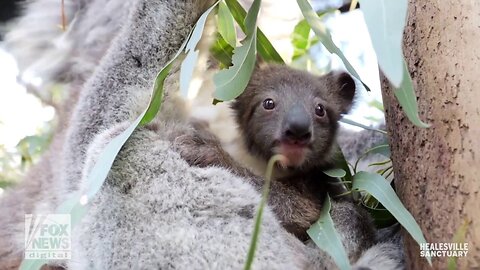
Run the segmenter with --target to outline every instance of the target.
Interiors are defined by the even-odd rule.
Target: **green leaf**
[[[262,31],[258,29],[257,45],[258,51],[260,55],[265,61],[269,61],[283,64],[284,62],[282,58],[278,53]],[[247,14],[244,8],[239,4],[237,0],[225,0],[226,3],[232,15],[239,26],[242,30],[246,33],[245,19]]]
[[[394,86],[398,88],[402,82],[403,76],[403,59],[402,46],[403,32],[406,20],[408,0],[360,0],[360,8],[364,14],[364,18],[370,35],[373,47],[376,53],[379,65],[385,75]]]
[[[311,29],[307,22],[305,20],[301,20],[295,27],[293,32],[291,36],[291,42],[293,46],[294,51],[293,53],[292,60],[293,60],[297,59],[305,54],[308,50],[310,46],[310,33]]]
[[[311,28],[307,21],[303,19],[295,26],[294,30],[291,35],[291,42],[294,50],[292,58],[292,61],[296,60],[301,57],[305,55],[312,46],[319,42],[318,37],[314,36],[312,39],[310,36]],[[329,13],[336,11],[336,9],[328,9],[316,13],[320,18]]]
[[[387,135],[387,132],[382,130],[367,126],[357,122],[344,117],[338,121],[340,122],[351,125],[359,127],[364,129],[373,131],[381,133]]]
[[[198,50],[195,49],[202,36],[203,31],[205,26],[206,20],[211,11],[214,9],[219,2],[214,3],[208,10],[203,13],[198,20],[193,30],[190,35],[187,39],[188,41],[185,47],[186,56],[184,61],[182,63],[180,73],[180,89],[181,93],[184,97],[188,97],[188,90],[191,79],[197,62],[198,56]]]
[[[346,171],[340,168],[335,168],[333,169],[329,169],[322,172],[331,177],[337,178],[341,178],[346,176]]]
[[[254,229],[252,234],[252,238],[248,253],[246,262],[243,270],[249,270],[251,268],[255,254],[256,248],[257,242],[258,244],[258,239],[260,232],[262,217],[264,208],[267,202],[270,189],[270,185],[273,172],[273,167],[277,161],[280,161],[284,159],[284,157],[280,155],[275,155],[268,161],[264,185],[262,194],[262,198],[256,214]]]
[[[387,0],[361,0],[361,10],[363,11],[365,20],[380,67],[385,75],[395,88],[394,93],[408,118],[412,123],[420,127],[428,127],[430,126],[419,119],[417,102],[411,78],[406,64],[403,57],[402,48],[402,41],[405,24],[408,5],[408,1],[404,0],[393,1]]]
[[[392,160],[388,159],[383,161],[378,162],[374,162],[369,164],[368,166],[370,167],[375,166],[380,166],[385,165],[392,162],[390,161]]]
[[[345,186],[347,190],[351,190],[351,182],[353,178],[350,168],[346,159],[341,149],[338,144],[335,144],[336,153],[335,158],[335,167],[341,169],[346,173],[344,177],[343,175],[343,179],[346,183]],[[354,198],[356,198],[356,194],[353,194]]]
[[[367,91],[370,91],[370,88],[362,81],[360,77],[356,71],[346,58],[339,48],[335,44],[332,39],[329,30],[324,26],[316,13],[313,9],[308,0],[296,0],[299,6],[304,17],[316,35],[319,37],[320,41],[330,53],[336,54],[342,61],[347,71],[355,77],[362,82]]]
[[[257,19],[259,11],[261,4],[261,0],[257,1],[258,0],[254,0],[245,18],[245,34],[248,35],[252,35],[257,32]]]
[[[366,191],[378,200],[397,220],[409,233],[418,244],[427,242],[419,226],[409,211],[405,208],[393,189],[384,177],[378,174],[361,171],[354,175],[353,184],[353,189],[361,191]],[[427,257],[428,262],[431,264],[431,258]]]
[[[368,101],[368,105],[375,108],[383,113],[384,113],[384,108],[383,103],[375,99],[373,100],[369,102]]]
[[[341,241],[341,239],[334,227],[334,224],[330,214],[331,205],[329,196],[327,195],[326,199],[321,211],[319,220],[312,225],[307,231],[307,233],[317,246],[321,249],[329,254],[333,259],[339,268],[343,270],[346,269],[351,269],[348,257]]]
[[[219,1],[218,20],[218,31],[220,34],[224,39],[230,46],[235,47],[236,45],[236,37],[237,39],[236,30],[234,24],[234,20],[232,14],[231,14],[229,9],[224,2],[225,1],[221,1],[220,3]]]
[[[232,59],[234,48],[227,43],[219,33],[217,33],[215,42],[211,45],[210,52],[215,59],[220,62],[221,66],[221,68],[226,68],[232,65]]]
[[[387,144],[380,144],[382,145],[378,145],[369,149],[365,154],[380,154],[388,158],[390,158],[391,154],[389,145]]]
[[[404,67],[403,79],[400,88],[394,90],[394,94],[402,107],[406,115],[411,122],[417,126],[425,128],[431,126],[421,121],[419,117],[417,100],[413,86],[412,80],[406,63],[404,61],[403,69]]]
[[[256,51],[256,39],[257,33],[256,28],[256,21],[260,6],[261,0],[255,0],[252,5],[245,19],[246,30],[247,36],[240,47],[236,47],[232,60],[233,65],[229,69],[223,70],[214,75],[214,81],[216,88],[213,98],[224,101],[231,100],[239,96],[247,86],[254,69],[256,58],[255,59]]]

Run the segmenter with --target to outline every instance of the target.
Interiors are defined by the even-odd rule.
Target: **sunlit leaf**
[[[418,244],[426,243],[425,238],[419,226],[409,211],[405,208],[393,189],[385,178],[378,174],[362,171],[354,175],[353,184],[353,188],[360,191],[366,191],[378,200],[397,220],[408,232]],[[428,262],[431,264],[431,259],[427,257]]]
[[[312,46],[319,42],[319,40],[317,36],[310,37],[311,28],[307,21],[303,19],[295,26],[294,30],[291,35],[291,42],[293,46],[294,51],[293,53],[292,60],[296,60],[301,57],[305,55]],[[320,12],[317,12],[317,14],[320,18],[325,15],[332,12],[336,11],[336,9],[327,9]]]
[[[403,59],[402,46],[403,32],[406,20],[408,0],[360,0],[360,8],[364,14],[364,17],[378,61],[380,67],[385,75],[394,86],[398,88],[402,82],[403,76]]]
[[[309,47],[310,43],[309,38],[310,40],[310,33],[311,29],[307,22],[305,20],[301,20],[295,27],[293,32],[291,36],[291,42],[293,46],[294,51],[293,53],[292,60],[294,60],[300,57],[306,53]]]
[[[180,92],[183,97],[188,97],[188,94],[190,82],[194,72],[198,57],[199,53],[198,49],[195,51],[190,51],[186,56],[181,65],[180,74]]]
[[[260,29],[258,29],[257,38],[257,46],[258,52],[263,59],[268,62],[269,61],[283,64],[284,62],[282,58],[278,53],[270,42],[264,34]],[[237,0],[224,0],[229,8],[231,13],[235,20],[242,30],[246,33],[246,29],[245,22],[247,12],[245,10],[238,2]]]
[[[256,57],[256,38],[257,34],[256,27],[256,23],[261,1],[259,0],[255,0],[252,5],[245,19],[245,31],[247,35],[241,46],[235,48],[235,51],[232,60],[233,65],[227,69],[219,71],[218,73],[214,75],[214,81],[216,88],[214,94],[215,99],[224,101],[233,99],[239,96],[245,89],[249,81],[255,65]]]
[[[402,107],[406,115],[411,122],[416,125],[420,127],[425,127],[423,128],[429,127],[429,125],[421,121],[419,117],[418,106],[417,100],[413,86],[412,80],[406,63],[404,62],[403,66],[404,70],[403,77],[404,75],[400,88],[394,90],[394,94]]]
[[[234,20],[232,14],[231,14],[229,9],[223,1],[221,1],[220,3],[219,1],[218,20],[218,31],[220,34],[224,39],[230,46],[235,47],[236,45],[236,41],[237,37],[236,30],[234,24]]]
[[[188,90],[191,79],[197,62],[198,56],[198,50],[195,49],[202,36],[207,18],[210,13],[216,6],[219,3],[217,2],[212,6],[205,12],[201,15],[188,39],[187,37],[188,42],[185,46],[185,53],[187,54],[181,66],[180,75],[180,91],[183,96],[186,97],[188,96]]]
[[[383,103],[375,99],[374,99],[369,102],[368,101],[368,105],[375,108],[383,113],[384,113],[384,108]]]
[[[329,52],[337,55],[342,61],[346,68],[348,72],[362,82],[367,91],[370,91],[370,88],[362,81],[360,77],[356,71],[346,58],[343,53],[335,44],[332,39],[331,35],[329,31],[322,23],[320,19],[308,1],[309,0],[296,0],[299,6],[304,17],[316,35],[319,37],[320,41]]]
[[[307,231],[307,233],[317,246],[324,251],[330,255],[333,259],[338,267],[343,270],[346,269],[351,269],[348,257],[339,235],[335,229],[333,221],[330,215],[331,204],[329,196],[327,195],[321,211],[319,220],[312,225]]]

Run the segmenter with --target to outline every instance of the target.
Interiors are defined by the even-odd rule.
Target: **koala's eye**
[[[275,104],[273,100],[269,98],[268,98],[263,101],[263,108],[267,110],[273,110],[275,108]]]
[[[326,112],[324,106],[321,104],[317,104],[315,108],[315,114],[320,117],[326,116],[325,115]]]

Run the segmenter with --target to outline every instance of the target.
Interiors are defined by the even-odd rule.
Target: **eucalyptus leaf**
[[[258,35],[257,40],[257,48],[260,55],[265,61],[270,61],[283,64],[284,62],[282,58],[278,53],[262,31],[258,28],[257,35]],[[242,30],[246,33],[245,21],[247,13],[243,7],[239,4],[237,0],[224,0],[229,8],[232,15],[239,26]]]
[[[236,30],[234,24],[234,20],[232,15],[229,9],[224,2],[225,1],[220,1],[219,3],[218,18],[218,31],[220,34],[224,39],[230,46],[235,47],[236,45],[236,41],[237,37]]]
[[[105,147],[102,151],[93,167],[89,173],[87,179],[87,189],[85,194],[87,201],[94,197],[97,192],[99,191],[103,184],[117,155],[122,147],[136,128],[142,119],[145,112],[137,118],[126,130],[117,136],[112,139]]]
[[[308,50],[310,46],[310,36],[311,28],[305,20],[301,20],[295,27],[293,32],[291,36],[291,42],[293,46],[294,51],[293,53],[292,60],[294,60],[304,55]]]
[[[217,0],[217,2],[213,4],[210,8],[203,13],[198,20],[193,30],[187,39],[188,41],[185,46],[185,51],[187,52],[195,49],[202,36],[207,18],[211,11],[217,6],[219,2]]]
[[[382,130],[367,126],[352,120],[344,117],[338,121],[340,122],[351,125],[362,128],[364,129],[373,131],[381,133],[387,135],[387,132]]]
[[[197,62],[198,56],[199,51],[195,49],[202,36],[205,25],[207,18],[210,13],[216,6],[220,2],[217,2],[201,15],[188,39],[187,37],[188,42],[185,46],[185,53],[187,54],[181,66],[180,75],[180,91],[183,96],[186,97],[188,96],[188,90],[191,79]]]
[[[390,158],[391,154],[389,145],[387,144],[382,144],[371,148],[365,153],[368,154],[380,154],[388,158]]]
[[[19,268],[19,270],[36,270],[41,269],[42,266],[46,264],[48,264],[49,261],[44,259],[34,259],[26,260],[24,259],[21,264]]]
[[[335,230],[333,221],[330,215],[330,211],[331,207],[330,197],[327,195],[321,211],[319,220],[312,225],[307,231],[307,233],[314,242],[319,248],[323,250],[331,256],[337,265],[340,270],[351,269],[348,257],[344,248],[340,237],[336,230]]]
[[[337,55],[342,61],[347,71],[359,80],[360,80],[368,92],[370,89],[361,79],[357,72],[346,58],[341,50],[337,47],[333,41],[330,33],[328,29],[324,26],[316,13],[313,9],[308,0],[296,0],[299,6],[304,17],[316,35],[319,37],[320,41],[329,52]]]
[[[222,70],[215,74],[213,79],[216,87],[214,94],[215,99],[223,101],[231,100],[239,96],[245,89],[249,81],[254,69],[256,58],[256,43],[257,31],[256,22],[261,2],[260,0],[255,0],[252,5],[245,19],[245,23],[247,36],[240,47],[236,47],[232,60],[233,66],[225,70]]]
[[[384,108],[383,103],[375,99],[373,100],[369,102],[368,101],[368,105],[373,107],[382,112],[383,114],[384,112]]]
[[[283,160],[285,158],[281,155],[273,155],[268,162],[266,171],[264,187],[263,188],[261,201],[256,214],[255,221],[254,229],[252,234],[252,238],[247,256],[246,262],[243,270],[250,270],[252,266],[258,241],[258,237],[259,237],[262,219],[263,211],[267,203],[270,190],[270,185],[272,180],[273,168],[276,162]]]
[[[389,159],[379,162],[370,163],[368,166],[370,167],[375,166],[380,166],[385,165],[392,162],[390,159]]]
[[[188,97],[188,94],[190,82],[194,72],[196,64],[198,59],[199,52],[198,50],[196,51],[190,51],[186,56],[181,65],[180,74],[180,92],[183,97]]]
[[[223,68],[226,68],[232,65],[232,59],[234,48],[227,43],[219,33],[217,33],[215,41],[210,48],[210,52],[215,59],[219,62],[221,66],[219,67]]]
[[[340,168],[332,168],[334,169],[325,170],[322,172],[331,177],[337,178],[341,178],[346,176],[346,171]]]
[[[406,115],[411,122],[417,126],[425,128],[430,126],[420,120],[418,110],[418,105],[417,100],[413,86],[412,80],[406,63],[404,61],[403,69],[404,67],[403,79],[400,88],[394,90],[394,94],[402,107]]]
[[[364,18],[371,37],[373,47],[376,53],[379,65],[384,74],[396,89],[394,93],[408,118],[412,123],[420,127],[430,127],[419,119],[417,102],[411,78],[406,64],[403,57],[402,46],[403,33],[406,20],[408,4],[408,0],[389,1],[391,0],[361,0],[361,9],[364,14]]]
[[[319,42],[318,36],[310,37],[311,28],[307,21],[303,19],[295,26],[294,30],[291,35],[291,42],[294,50],[292,60],[296,60],[301,57],[305,55],[312,46]],[[327,9],[320,12],[317,12],[317,14],[320,18],[329,13],[336,11],[336,9]]]
[[[361,171],[354,175],[353,180],[353,189],[361,191],[366,191],[378,200],[396,219],[409,233],[418,244],[426,243],[425,238],[419,226],[409,211],[405,208],[393,189],[385,178],[379,174]],[[431,258],[427,257],[428,262],[431,264]]]
[[[407,14],[408,0],[360,0],[360,8],[364,14],[364,18],[369,32],[373,47],[377,56],[379,65],[385,75],[394,86],[398,88],[402,82],[403,78],[403,60],[402,43],[403,33]]]

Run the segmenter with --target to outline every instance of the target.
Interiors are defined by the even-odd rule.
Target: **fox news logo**
[[[25,259],[45,259],[49,260],[62,259],[71,259],[71,218],[69,214],[55,214],[37,215],[27,214],[25,217]]]

